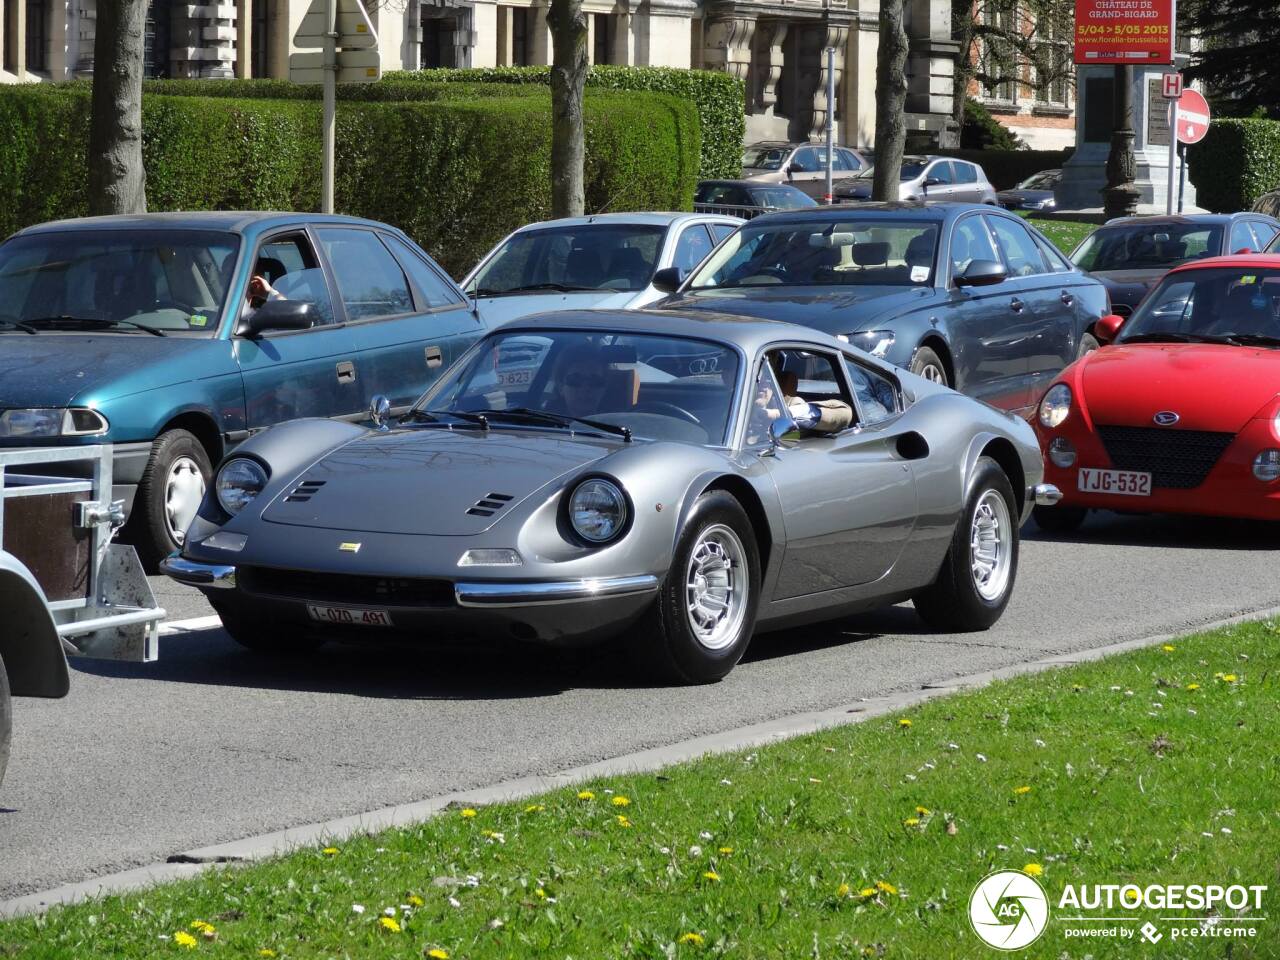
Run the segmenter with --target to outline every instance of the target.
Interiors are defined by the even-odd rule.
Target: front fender
[[[0,626],[0,657],[4,661],[12,695],[54,698],[64,697],[69,692],[69,675],[66,657],[43,591],[26,566],[6,551],[0,550],[0,610],[5,611]]]

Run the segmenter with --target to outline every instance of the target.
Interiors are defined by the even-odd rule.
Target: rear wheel
[[[1013,519],[1018,513],[1012,487],[1005,473],[994,460],[983,456],[978,462],[968,497],[937,579],[931,586],[912,599],[918,613],[935,629],[955,632],[985,630],[998,621],[1010,599],[1016,577],[1019,546],[1018,525]]]
[[[3,658],[0,658],[0,784],[2,786],[10,753],[12,726],[12,711],[10,691],[7,674]]]
[[[929,347],[920,347],[912,359],[910,368],[911,372],[932,382],[946,386],[950,386],[945,367],[937,353]]]
[[[663,679],[688,684],[713,682],[725,677],[740,660],[754,631],[760,579],[758,550],[749,519],[737,499],[725,491],[709,491],[698,498],[677,542],[670,567],[651,612],[633,629],[629,639],[631,651],[642,667]]]
[[[312,652],[321,646],[325,641],[309,637],[299,636],[295,625],[282,623],[274,620],[255,618],[230,606],[224,601],[211,599],[210,603],[222,621],[223,627],[231,638],[244,647],[259,653],[282,655],[298,655]]]
[[[1076,507],[1046,506],[1038,506],[1033,509],[1032,516],[1040,530],[1049,533],[1071,533],[1078,529],[1084,521],[1087,515],[1087,509]]]
[[[154,441],[150,457],[139,484],[127,531],[129,541],[133,543],[146,570],[154,574],[160,561],[183,546],[187,527],[195,516],[213,472],[208,455],[197,438],[185,429],[173,429],[163,433]]]

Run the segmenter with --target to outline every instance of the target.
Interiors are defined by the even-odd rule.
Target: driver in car
[[[561,361],[554,393],[548,404],[548,411],[576,417],[591,417],[598,413],[608,384],[608,365],[598,348],[582,345],[568,349]]]

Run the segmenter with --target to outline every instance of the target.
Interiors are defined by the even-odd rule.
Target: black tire
[[[154,441],[149,459],[138,486],[125,537],[134,546],[147,573],[155,573],[160,561],[181,547],[180,539],[171,532],[166,501],[168,492],[166,488],[170,472],[180,460],[194,464],[206,489],[212,479],[212,467],[207,453],[194,435],[183,429],[173,429],[163,433]]]
[[[911,372],[919,376],[923,376],[945,386],[951,386],[945,366],[936,352],[928,347],[919,347],[913,356],[910,367]]]
[[[295,656],[310,653],[322,646],[325,641],[312,637],[298,636],[298,626],[265,619],[256,619],[220,600],[210,598],[210,603],[222,621],[223,627],[231,638],[244,647],[257,653],[281,656]]]
[[[985,630],[998,621],[1010,599],[1016,578],[1019,551],[1018,510],[1012,487],[1002,468],[992,458],[982,457],[978,462],[961,515],[937,578],[932,585],[912,598],[917,611],[930,626],[943,632],[961,632]],[[993,596],[984,596],[979,590],[972,567],[970,539],[976,515],[985,498],[992,492],[1004,500],[1009,537],[1004,548],[1008,564],[1003,587]]]
[[[9,683],[3,658],[0,658],[0,786],[3,782],[10,754],[12,729],[12,706]]]
[[[1100,345],[1096,338],[1088,332],[1081,336],[1075,359],[1079,359],[1088,353],[1098,349]]]
[[[1087,515],[1087,508],[1052,506],[1036,506],[1033,510],[1032,515],[1039,529],[1047,533],[1065,534],[1074,532],[1082,525]]]
[[[696,502],[678,538],[667,577],[659,588],[658,598],[646,616],[632,630],[627,640],[633,658],[644,671],[662,680],[686,684],[718,682],[741,660],[754,631],[760,588],[760,562],[753,529],[739,501],[726,491],[714,490],[702,494]],[[708,532],[723,539],[725,530],[731,531],[740,554],[746,590],[740,601],[736,627],[714,649],[701,641],[692,626],[686,598],[686,581],[694,552]]]

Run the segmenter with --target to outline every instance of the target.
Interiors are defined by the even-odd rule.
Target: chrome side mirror
[[[389,398],[382,394],[377,394],[370,400],[369,415],[375,427],[382,432],[389,429],[387,423],[391,413],[391,404]]]
[[[783,415],[770,422],[769,427],[769,435],[773,445],[778,446],[787,434],[797,429],[794,419],[784,410]]]

